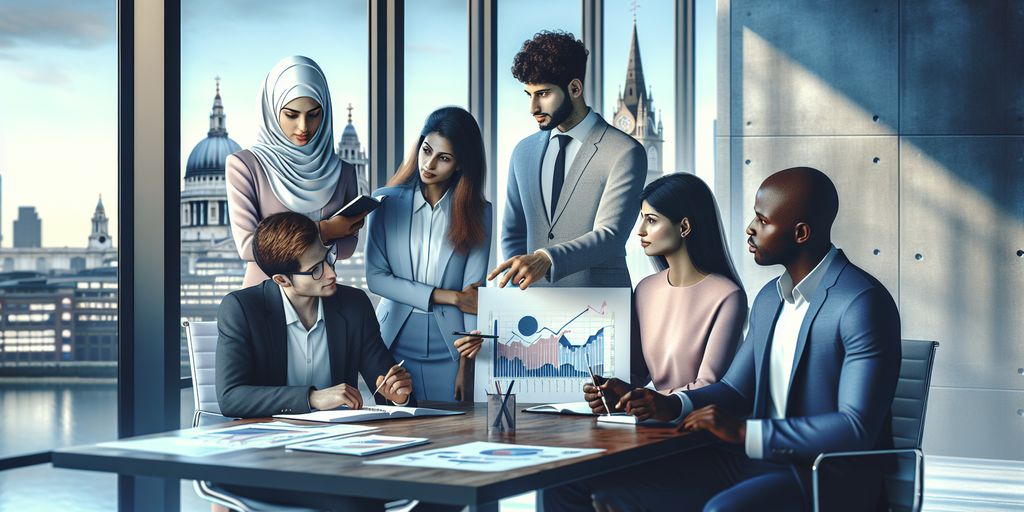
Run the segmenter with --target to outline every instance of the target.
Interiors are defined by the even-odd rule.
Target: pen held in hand
[[[593,383],[597,388],[601,398],[603,404],[606,410],[606,414],[609,416],[613,415],[610,408],[609,408],[604,391],[600,386],[592,367],[590,359],[589,353],[586,353],[586,359],[589,372],[592,378]]]
[[[476,334],[470,332],[458,331],[453,331],[452,334],[453,335],[474,337],[488,339],[498,339],[499,337],[498,335]]]
[[[392,371],[394,371],[396,367],[392,367],[386,374],[380,385],[375,389],[373,395],[377,394],[386,382],[388,378],[392,377]],[[404,358],[403,360],[396,365],[399,369],[405,363]]]

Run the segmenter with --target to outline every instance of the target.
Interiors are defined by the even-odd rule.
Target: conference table
[[[686,451],[713,442],[713,437],[704,432],[694,433],[679,432],[672,428],[598,423],[593,417],[526,413],[519,408],[516,431],[511,433],[487,433],[486,404],[427,403],[421,406],[463,411],[466,415],[385,420],[362,424],[380,427],[374,434],[430,438],[430,444],[364,457],[287,450],[282,447],[244,450],[204,457],[187,457],[90,445],[65,448],[53,451],[52,464],[56,467],[117,473],[123,475],[214,481],[220,483],[391,500],[412,499],[430,503],[465,506],[481,511],[497,511],[500,499],[596,476]],[[483,472],[382,465],[367,465],[362,462],[416,451],[457,445],[474,441],[579,448],[602,448],[605,452],[503,472]],[[233,421],[206,428],[222,428],[232,425],[271,420],[266,418]]]

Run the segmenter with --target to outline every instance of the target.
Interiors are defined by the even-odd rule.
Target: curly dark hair
[[[581,41],[575,38],[573,34],[562,31],[540,31],[533,38],[524,42],[520,51],[515,56],[512,68],[513,76],[521,82],[530,84],[553,83],[565,89],[574,78],[584,82],[589,52]]]

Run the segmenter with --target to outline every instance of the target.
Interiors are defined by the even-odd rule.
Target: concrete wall
[[[810,165],[830,174],[840,191],[841,209],[833,237],[853,262],[877,276],[900,304],[904,337],[940,341],[929,404],[924,445],[927,454],[1024,460],[1024,91],[1024,2],[1009,0],[851,0],[823,2],[815,0],[719,0],[719,125],[715,192],[728,206],[725,214],[735,258],[750,295],[783,269],[757,267],[746,253],[743,230],[750,219],[754,193],[765,176],[789,166]]]

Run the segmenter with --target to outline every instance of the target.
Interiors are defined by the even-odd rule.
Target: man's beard
[[[549,131],[560,125],[571,116],[573,109],[571,99],[568,94],[565,94],[563,101],[552,113],[548,114],[549,118],[548,123],[539,125],[539,128],[543,131]]]

